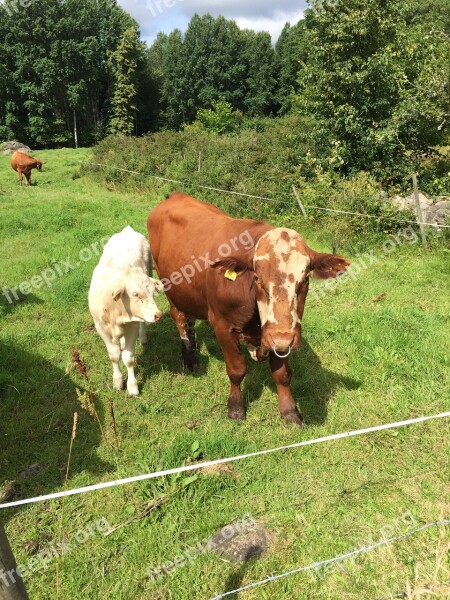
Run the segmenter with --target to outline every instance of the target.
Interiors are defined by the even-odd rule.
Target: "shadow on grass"
[[[25,296],[20,294],[17,290],[16,295],[20,298],[17,301],[13,292],[9,289],[3,288],[2,292],[0,295],[0,317],[5,316],[11,314],[19,307],[26,304],[43,304],[43,300],[33,294],[29,294]]]
[[[184,372],[181,350],[181,341],[177,330],[174,323],[169,314],[165,314],[161,320],[157,323],[146,326],[148,338],[148,342],[143,351],[138,357],[136,362],[138,366],[139,371],[145,382],[153,375],[165,370],[176,374],[180,374]],[[209,364],[209,356],[200,351],[197,355],[199,362],[199,371],[194,374],[186,372],[186,376],[195,377],[202,377],[207,373]],[[201,347],[201,340],[198,335],[199,325],[197,324],[196,329],[198,346]]]
[[[103,473],[112,471],[114,466],[98,458],[95,451],[102,442],[98,424],[81,407],[77,397],[76,387],[68,375],[45,359],[7,340],[0,340],[0,490],[6,480],[11,482],[9,496],[4,501],[12,501],[62,490],[64,483],[74,411],[78,412],[77,436],[74,444],[70,466],[70,477],[87,470],[94,475],[97,481]]]
[[[337,388],[342,387],[352,390],[358,389],[362,383],[349,377],[335,373],[323,367],[319,358],[305,338],[303,336],[301,348],[292,354],[290,362],[293,373],[291,387],[293,395],[297,402],[306,424],[322,424],[326,421],[328,405]],[[242,386],[243,394],[248,404],[259,400],[266,386],[273,391],[275,402],[276,390],[268,362],[256,363],[250,358],[248,352],[244,349],[249,369]],[[209,354],[223,361],[225,370],[225,364],[222,351],[208,322],[202,321],[196,328],[199,347],[204,343]]]

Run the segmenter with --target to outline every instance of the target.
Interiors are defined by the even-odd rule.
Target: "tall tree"
[[[246,114],[250,116],[262,116],[267,115],[274,111],[275,107],[275,93],[276,85],[275,72],[276,68],[275,63],[275,53],[272,45],[270,33],[262,32],[256,33],[252,31],[243,31],[243,36],[245,51],[244,57],[247,63],[247,70],[245,82],[246,87],[245,92],[244,109]]]
[[[109,128],[110,133],[129,135],[133,133],[135,129],[138,90],[137,85],[137,75],[138,67],[143,58],[143,46],[139,39],[139,33],[136,28],[132,27],[125,30],[117,48],[111,55],[109,60],[114,82],[113,91],[111,101],[111,118]]]
[[[275,45],[276,75],[278,87],[276,98],[280,114],[286,114],[292,109],[292,96],[293,92],[298,91],[298,73],[302,66],[307,61],[307,46],[305,41],[306,23],[306,19],[309,12],[308,10],[305,17],[292,27],[290,23],[286,23]]]
[[[78,137],[83,144],[91,143],[103,135],[107,116],[106,103],[113,82],[108,66],[108,57],[116,48],[125,28],[136,25],[132,18],[118,6],[116,0],[31,0],[26,10],[11,11],[11,15],[2,10],[0,25],[0,61],[3,72],[0,81],[0,138],[15,137],[32,145],[68,144],[74,139],[76,121]]]
[[[300,93],[298,99],[299,108],[316,119],[316,141],[323,153],[332,152],[346,169],[394,169],[409,151],[420,152],[438,142],[448,117],[448,102],[449,84],[445,64],[445,48],[449,48],[448,39],[422,38],[418,32],[406,28],[409,6],[400,0],[312,0],[313,13],[308,24],[308,62],[299,74]],[[422,86],[433,86],[433,93],[431,97]]]

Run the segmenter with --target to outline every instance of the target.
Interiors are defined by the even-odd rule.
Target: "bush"
[[[380,184],[368,173],[363,172],[344,178],[335,172],[331,163],[328,171],[322,171],[310,145],[310,122],[291,116],[280,119],[258,119],[258,130],[245,128],[236,136],[203,134],[191,128],[182,132],[161,132],[141,138],[121,137],[108,137],[94,149],[95,161],[108,164],[107,169],[97,169],[92,165],[88,168],[106,181],[108,187],[145,192],[151,189],[157,190],[162,197],[177,189],[213,203],[234,216],[275,220],[278,215],[283,214],[286,225],[301,214],[291,186],[296,186],[307,209],[309,221],[327,232],[328,241],[337,247],[348,246],[356,236],[364,237],[397,231],[402,225],[394,220],[409,218],[389,202]],[[204,188],[209,187],[269,198],[269,200],[227,194]],[[312,206],[357,213],[353,215],[320,211]],[[142,173],[138,175],[115,170],[115,166]],[[150,175],[179,181],[184,183],[163,182]],[[199,153],[201,153],[201,169],[199,173]],[[368,213],[377,218],[367,218]]]

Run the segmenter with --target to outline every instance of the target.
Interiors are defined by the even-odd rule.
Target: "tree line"
[[[194,15],[184,33],[177,29],[169,34],[160,33],[150,47],[141,41],[137,23],[113,0],[32,0],[26,10],[16,10],[15,0],[5,0],[0,9],[0,140],[15,138],[35,146],[93,144],[110,133],[141,135],[150,131],[181,128],[199,118],[207,121],[209,111],[219,110],[215,123],[229,110],[245,119],[299,113],[314,123],[312,136],[315,153],[332,165],[345,168],[384,168],[388,162],[394,171],[401,154],[422,152],[443,140],[449,131],[450,109],[450,5],[447,0],[311,0],[303,19],[294,25],[287,23],[274,46],[268,33],[240,29],[234,21],[221,17]],[[214,131],[227,131],[219,124]]]

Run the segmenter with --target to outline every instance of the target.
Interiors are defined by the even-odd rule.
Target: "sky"
[[[288,20],[292,25],[299,20],[307,6],[306,0],[261,0],[118,0],[119,4],[134,17],[140,27],[142,37],[150,46],[159,31],[169,33],[176,28],[185,31],[192,16],[196,13],[201,15],[209,13],[215,16],[222,15],[229,19],[235,20],[240,27],[261,31],[269,31],[275,43],[282,29]]]

